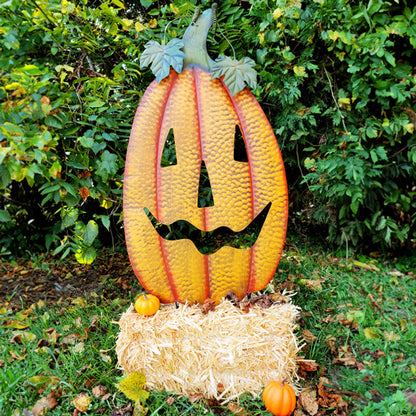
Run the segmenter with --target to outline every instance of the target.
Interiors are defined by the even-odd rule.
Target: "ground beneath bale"
[[[119,253],[113,255],[104,253],[93,265],[81,265],[75,261],[67,260],[62,261],[51,258],[47,258],[37,261],[21,259],[10,262],[0,260],[0,303],[7,302],[12,309],[21,309],[42,300],[48,305],[62,299],[68,299],[98,294],[110,299],[129,296],[132,300],[138,291],[142,289],[132,270],[127,254]]]

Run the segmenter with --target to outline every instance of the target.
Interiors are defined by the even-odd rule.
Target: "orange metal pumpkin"
[[[296,397],[295,393],[293,389],[290,385],[285,384],[285,380],[281,381],[271,381],[264,389],[262,398],[266,408],[271,413],[276,416],[287,416],[291,415],[294,410],[296,406]]]
[[[278,145],[271,126],[257,101],[247,88],[233,96],[223,80],[212,78],[204,59],[193,62],[185,50],[185,67],[180,74],[171,69],[169,76],[158,83],[154,81],[148,88],[142,98],[133,123],[127,154],[124,182],[124,222],[127,248],[134,271],[147,291],[156,295],[163,303],[178,302],[201,303],[208,297],[218,302],[230,291],[234,291],[239,298],[264,288],[273,276],[282,252],[285,238],[288,207],[287,188],[284,167]],[[189,222],[203,233],[223,227],[236,231],[244,230],[260,213],[267,214],[256,241],[251,248],[239,248],[224,246],[212,254],[202,254],[190,239],[168,240],[159,235],[146,212],[151,212],[159,225],[173,225],[180,220]],[[208,172],[214,204],[208,207],[198,207],[198,191],[201,166],[204,162]],[[161,168],[161,160],[166,138],[173,132],[175,140],[177,164]],[[241,131],[245,144],[248,162],[234,160],[234,140],[236,129]],[[206,52],[205,44],[201,47]]]

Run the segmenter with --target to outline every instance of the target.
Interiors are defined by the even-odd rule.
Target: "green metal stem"
[[[209,30],[216,18],[215,13],[212,9],[207,9],[202,14],[197,10],[191,23],[187,29],[183,37],[184,47],[184,67],[195,65],[200,67],[208,71],[214,62],[209,56],[207,51],[206,42]]]

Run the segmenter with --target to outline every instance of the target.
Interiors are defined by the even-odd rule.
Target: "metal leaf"
[[[181,73],[183,66],[183,62],[184,52],[182,51],[183,47],[183,41],[179,39],[174,38],[165,45],[161,45],[156,41],[151,40],[145,45],[145,49],[140,58],[140,64],[141,68],[145,67],[150,65],[150,69],[156,77],[158,83],[168,76],[170,72],[170,67],[172,67],[176,72]]]
[[[257,71],[254,69],[255,63],[252,59],[245,57],[240,60],[235,60],[223,55],[216,59],[215,64],[211,67],[212,79],[224,76],[223,80],[233,96],[242,90],[247,86],[251,88],[255,88],[257,84]]]

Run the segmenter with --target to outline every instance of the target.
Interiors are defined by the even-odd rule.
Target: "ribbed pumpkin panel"
[[[195,82],[192,71],[186,69],[177,77],[165,107],[157,154],[157,187],[156,191],[158,210],[156,215],[159,221],[169,224],[179,220],[186,220],[202,230],[206,228],[205,212],[197,207],[201,160],[201,144],[197,92],[195,88]],[[166,266],[178,291],[178,301],[202,302],[210,296],[209,289],[208,260],[196,248],[190,240],[164,241],[162,243]],[[172,166],[164,167],[160,166],[161,155],[166,139],[171,128],[173,129],[175,140],[177,164]]]
[[[239,118],[245,138],[250,167],[253,198],[253,204],[255,212],[259,212],[268,202],[272,203],[270,210],[256,243],[252,248],[252,254],[250,280],[247,292],[255,292],[264,288],[273,276],[283,249],[286,233],[288,210],[287,185],[282,157],[272,129],[256,98],[246,89],[231,98]]]
[[[166,303],[175,301],[174,289],[166,268],[164,255],[162,249],[162,239],[155,230],[144,212],[144,206],[156,213],[157,207],[156,158],[160,132],[164,111],[169,94],[176,77],[174,72],[170,77],[158,84],[154,81],[148,88],[143,96],[135,116],[130,137],[126,160],[123,193],[123,211],[126,242],[130,260],[135,273],[139,278],[143,286],[150,292],[157,294],[161,301]]]

